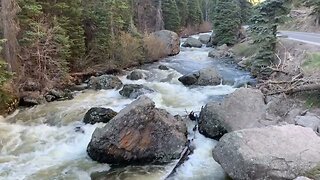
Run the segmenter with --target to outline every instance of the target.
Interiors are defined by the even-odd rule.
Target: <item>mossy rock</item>
[[[17,108],[19,103],[19,99],[15,94],[5,90],[0,89],[0,115],[3,115],[8,114],[12,112]]]
[[[317,165],[317,166],[306,173],[305,176],[312,179],[319,180],[320,178],[320,164]]]

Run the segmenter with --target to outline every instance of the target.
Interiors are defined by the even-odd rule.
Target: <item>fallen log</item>
[[[304,85],[298,86],[294,88],[291,88],[289,89],[276,92],[269,93],[266,95],[275,95],[284,93],[289,95],[301,92],[314,91],[320,91],[320,84],[307,84],[309,85]]]

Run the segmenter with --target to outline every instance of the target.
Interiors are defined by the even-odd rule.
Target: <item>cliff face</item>
[[[137,27],[140,32],[152,32],[164,29],[164,24],[162,16],[162,12],[161,8],[162,0],[135,0],[132,5],[133,5],[134,13],[134,21]]]

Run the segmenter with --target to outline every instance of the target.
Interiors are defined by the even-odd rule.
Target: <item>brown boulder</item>
[[[93,134],[91,141],[88,146],[87,151],[89,155],[93,160],[104,163],[117,164],[135,164],[158,163],[162,163],[169,162],[173,159],[179,158],[180,154],[184,148],[187,141],[185,124],[183,122],[176,119],[174,117],[164,110],[156,108],[154,102],[150,99],[148,97],[142,96],[124,109],[103,128],[97,128]]]

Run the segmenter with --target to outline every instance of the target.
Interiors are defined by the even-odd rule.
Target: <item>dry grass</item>
[[[204,21],[199,27],[199,32],[202,33],[210,32],[212,29],[212,24],[210,22]]]
[[[142,63],[144,59],[143,54],[143,49],[142,42],[139,38],[135,37],[134,37],[129,33],[122,32],[117,43],[119,43],[118,45],[114,46],[115,48],[113,52],[114,52],[114,57],[115,63],[118,67],[122,68],[126,68],[132,66],[138,65]]]
[[[167,49],[166,44],[159,39],[153,35],[149,34],[146,34],[143,39],[143,46],[146,52],[146,61],[149,62],[155,61],[167,56]]]

